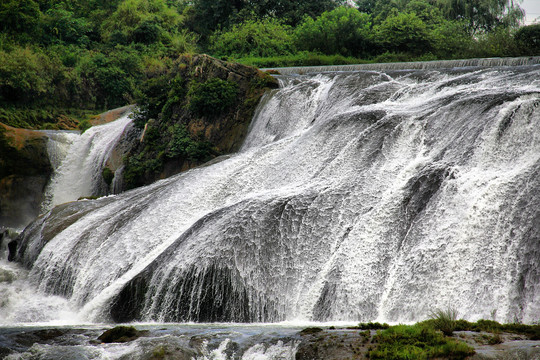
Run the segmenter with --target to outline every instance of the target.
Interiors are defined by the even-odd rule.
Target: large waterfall
[[[272,322],[288,320],[327,321],[421,321],[435,308],[455,308],[465,319],[493,318],[499,321],[537,322],[540,311],[540,90],[540,65],[487,68],[332,72],[320,74],[280,76],[281,88],[264,96],[242,150],[236,154],[142,188],[92,201],[80,201],[57,207],[28,227],[19,246],[19,260],[29,268],[28,280],[44,294],[63,297],[84,321],[144,321],[177,322],[191,321]]]

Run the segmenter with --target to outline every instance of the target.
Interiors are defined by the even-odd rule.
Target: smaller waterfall
[[[60,166],[67,155],[71,146],[75,140],[80,136],[79,131],[50,130],[44,130],[43,132],[47,135],[48,139],[47,146],[47,151],[51,165],[55,172]]]
[[[48,146],[49,156],[55,170],[45,192],[45,199],[42,205],[42,214],[55,206],[67,202],[74,201],[82,197],[103,195],[107,193],[107,187],[102,178],[102,170],[114,147],[123,133],[126,127],[131,121],[128,114],[117,120],[103,125],[92,127],[82,134],[64,133],[55,132],[51,137],[50,145]]]

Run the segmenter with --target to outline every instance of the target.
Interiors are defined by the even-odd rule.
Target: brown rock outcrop
[[[222,61],[201,53],[201,55],[186,55],[179,57],[169,68],[150,75],[148,81],[160,82],[160,86],[153,85],[147,95],[148,103],[143,105],[158,109],[159,115],[154,111],[146,118],[144,114],[135,121],[141,132],[140,143],[128,154],[124,178],[127,188],[131,188],[148,184],[200,165],[216,156],[231,153],[239,149],[246,135],[258,102],[266,90],[278,87],[277,79],[253,67]],[[207,111],[197,112],[192,107],[193,95],[192,91],[213,79],[217,79],[235,87],[236,95],[231,104],[222,109],[218,105],[214,108],[209,105]],[[192,147],[200,146],[211,155],[199,157],[177,151],[174,136],[175,128],[185,128],[190,139],[179,141],[191,141]],[[199,96],[214,100],[213,96],[219,97],[219,93],[203,94]]]
[[[14,128],[0,123],[0,226],[13,227],[22,227],[39,214],[39,206],[42,200],[44,190],[52,171],[52,167],[47,154],[47,136],[43,132]]]

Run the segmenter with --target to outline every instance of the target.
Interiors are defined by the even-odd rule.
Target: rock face
[[[160,114],[154,118],[145,119],[139,127],[129,126],[107,160],[106,171],[112,174],[119,171],[125,175],[115,178],[114,183],[108,183],[111,193],[118,193],[130,188],[147,184],[199,165],[219,155],[230,153],[238,149],[244,140],[252,117],[258,102],[265,90],[278,87],[277,81],[269,75],[251,67],[221,61],[206,55],[180,56],[171,68],[162,73],[152,75],[167,79],[162,89],[162,100],[167,103],[167,116]],[[53,170],[47,151],[48,137],[44,132],[14,128],[0,123],[0,227],[22,227],[38,216],[45,189]],[[196,114],[189,109],[190,99],[189,88],[204,83],[211,79],[218,79],[234,85],[236,95],[232,105],[225,110],[208,114]],[[134,110],[134,106],[127,106],[103,113],[91,121],[92,125],[101,125]],[[168,88],[178,83],[178,79],[182,79],[180,89],[181,96]],[[178,138],[179,129],[185,132]],[[122,181],[129,175],[129,181]]]
[[[178,58],[169,68],[150,74],[143,88],[144,97],[141,106],[141,111],[135,120],[135,128],[141,131],[140,142],[129,152],[124,178],[127,189],[147,184],[197,166],[217,156],[230,153],[239,149],[246,135],[257,104],[266,90],[278,87],[278,81],[268,74],[252,67],[222,61],[203,54],[194,56],[185,55]],[[235,95],[228,106],[220,107],[220,97],[225,91],[219,90],[206,90],[196,93],[196,89],[209,89],[204,86],[212,81],[234,88]],[[202,104],[195,112],[193,103],[202,98]]]
[[[25,225],[39,214],[39,206],[42,200],[45,187],[52,171],[52,167],[47,154],[47,137],[43,132],[14,128],[0,123],[0,226],[11,227],[20,227]]]
[[[49,138],[46,132],[11,127],[0,123],[0,227],[8,227],[19,228],[24,226],[39,215],[40,207],[43,200],[45,188],[52,174],[53,170],[47,149]],[[115,120],[133,110],[133,105],[112,110],[97,116],[92,122],[93,125],[100,125]],[[114,169],[121,165],[121,158],[126,150],[114,152],[115,157],[108,160],[108,165]]]
[[[190,114],[180,107],[175,108],[178,118],[187,122],[190,133],[195,134],[202,134],[204,138],[214,144],[221,153],[229,153],[239,149],[245,137],[256,106],[266,88],[278,88],[278,83],[274,78],[254,68],[235,63],[228,63],[203,54],[186,60],[193,71],[191,77],[203,82],[213,78],[217,78],[238,84],[238,98],[236,104],[227,112],[222,113],[214,117],[205,116],[199,117]]]

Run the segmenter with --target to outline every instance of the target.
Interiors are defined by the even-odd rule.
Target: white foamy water
[[[70,208],[88,212],[50,239],[44,240],[43,233],[64,220],[63,213],[52,213],[28,227],[23,240],[24,262],[31,267],[29,278],[41,292],[65,297],[85,321],[228,322],[327,321],[369,321],[406,322],[424,320],[433,309],[455,307],[461,317],[471,320],[494,317],[499,321],[535,322],[540,310],[539,242],[540,156],[540,68],[536,66],[510,68],[442,70],[348,72],[281,77],[282,88],[264,98],[242,150],[228,159],[114,197],[74,204]]]
[[[12,326],[17,324],[22,325],[27,324],[60,325],[80,323],[77,313],[70,305],[68,300],[62,297],[44,294],[40,294],[35,287],[27,281],[28,271],[22,268],[18,264],[9,263],[4,259],[0,259],[0,326]]]
[[[54,170],[51,180],[45,192],[45,199],[42,205],[42,213],[46,212],[55,206],[63,203],[76,200],[82,197],[104,195],[103,187],[102,170],[108,157],[122,134],[125,128],[131,121],[128,114],[112,122],[92,127],[80,135],[67,132],[54,132],[49,135],[48,150]]]

